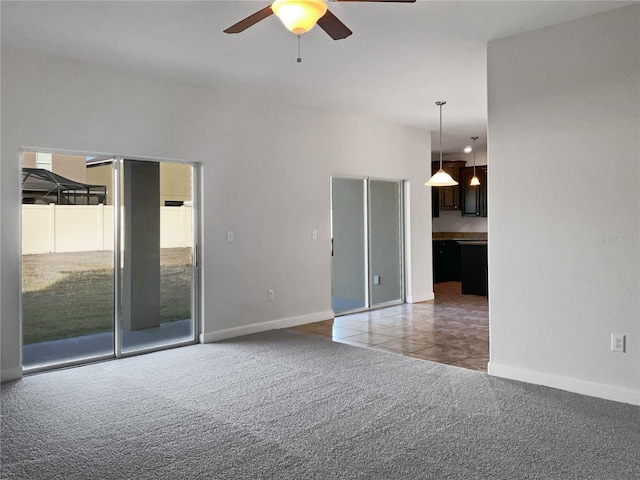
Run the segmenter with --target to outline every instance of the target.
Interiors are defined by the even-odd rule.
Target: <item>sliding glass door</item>
[[[332,308],[336,314],[358,311],[401,303],[404,301],[403,234],[402,213],[402,181],[353,178],[333,177],[331,182],[332,220]]]
[[[364,179],[342,178],[332,178],[331,189],[332,211],[332,307],[335,312],[351,311],[366,308],[369,303],[367,280],[368,275],[367,246],[366,183]]]
[[[187,164],[23,152],[22,222],[23,228],[23,286],[22,299],[23,369],[30,371],[128,355],[196,341],[196,228],[194,211],[195,167]]]
[[[378,307],[403,302],[403,256],[402,213],[402,200],[401,181],[369,180],[369,231],[371,299],[371,307]]]
[[[118,324],[121,335],[121,353],[125,354],[172,344],[195,341],[194,308],[194,284],[192,208],[193,190],[193,167],[189,165],[164,162],[152,162],[125,159],[121,164],[122,210],[120,225],[123,242],[120,262],[122,266],[119,298],[121,306]]]
[[[22,310],[23,364],[26,369],[55,364],[73,363],[78,361],[112,356],[114,351],[114,236],[114,205],[107,203],[106,192],[111,190],[111,175],[106,175],[106,182],[99,186],[93,185],[87,175],[87,157],[34,152],[24,152],[22,156]],[[111,173],[113,158],[101,159],[99,168]]]

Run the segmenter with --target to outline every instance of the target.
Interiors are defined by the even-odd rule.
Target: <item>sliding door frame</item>
[[[366,177],[366,209],[367,213],[366,218],[367,258],[368,300],[367,304],[370,307],[366,310],[372,310],[384,308],[401,304],[405,302],[406,298],[406,292],[405,237],[405,225],[404,221],[405,213],[404,192],[405,182],[400,180]],[[373,277],[368,273],[372,271],[372,255],[369,253],[372,252],[372,237],[370,228],[372,211],[371,206],[371,181],[380,181],[398,184],[398,230],[399,236],[398,241],[400,268],[400,273],[399,277],[400,285],[400,298],[396,300],[380,303],[372,305],[373,297],[371,293],[373,290]]]
[[[18,160],[21,166],[19,170],[18,182],[20,195],[22,196],[22,157],[25,152],[45,152],[60,155],[91,156],[110,159],[112,168],[113,208],[113,263],[113,353],[99,355],[25,368],[22,364],[23,334],[23,295],[21,291],[19,302],[20,333],[20,362],[23,374],[26,375],[127,357],[200,343],[202,328],[201,310],[202,296],[202,280],[201,257],[202,232],[201,225],[202,167],[201,163],[151,157],[126,156],[100,153],[35,147],[22,147],[19,153]],[[134,160],[158,163],[167,163],[189,165],[191,170],[192,214],[192,240],[191,244],[192,272],[191,314],[193,338],[187,341],[165,344],[124,353],[122,351],[122,318],[121,314],[122,298],[121,292],[122,252],[122,219],[121,180],[124,160]],[[22,233],[19,251],[22,266]],[[20,285],[24,281],[21,267],[20,272]],[[22,213],[20,219],[20,228],[22,232]]]
[[[114,250],[114,284],[118,283],[118,288],[114,296],[115,302],[114,326],[115,330],[115,343],[114,348],[115,358],[124,358],[174,348],[196,344],[200,342],[200,310],[201,292],[199,250],[200,238],[200,174],[201,164],[197,163],[163,159],[155,157],[142,157],[117,155],[114,161],[117,166],[114,170],[114,196],[117,190],[118,197],[114,199],[114,234],[118,248]],[[191,244],[192,270],[191,315],[193,338],[189,340],[157,345],[125,352],[122,351],[122,330],[123,322],[121,313],[122,309],[121,281],[122,275],[122,199],[120,189],[120,183],[123,178],[123,166],[125,161],[140,161],[160,164],[165,163],[187,165],[191,166],[192,218],[192,240]]]
[[[122,303],[121,299],[122,259],[122,204],[121,193],[122,166],[123,158],[120,156],[116,156],[113,162],[112,174],[113,178],[113,219],[114,249],[114,277],[113,281],[114,287],[114,358],[122,358],[122,326],[121,309]]]
[[[23,364],[23,333],[24,325],[23,292],[21,291],[19,299],[20,344],[20,365],[23,375],[35,374],[48,371],[78,366],[115,359],[114,353],[96,355],[53,363],[41,365],[36,365],[25,368]],[[31,152],[44,152],[56,155],[85,156],[90,156],[103,158],[110,161],[113,169],[117,156],[110,154],[103,154],[92,152],[83,152],[71,150],[34,147],[23,147],[19,149],[18,161],[20,166],[18,170],[19,174],[17,178],[20,204],[22,206],[22,176],[23,154]],[[20,264],[21,266],[19,276],[20,285],[23,285],[23,274],[22,270],[23,260],[23,216],[21,210],[20,217],[20,241],[19,246]],[[116,265],[114,264],[112,269],[116,270]],[[115,343],[115,330],[113,339]]]

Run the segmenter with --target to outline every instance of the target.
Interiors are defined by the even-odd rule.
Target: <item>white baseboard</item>
[[[428,292],[430,293],[426,293],[414,295],[407,295],[406,299],[406,303],[411,304],[429,301],[434,300],[435,297],[434,292]]]
[[[199,336],[202,343],[209,343],[250,334],[262,332],[277,329],[288,328],[296,326],[326,320],[334,319],[334,312],[330,310],[323,312],[319,312],[293,317],[279,319],[222,330],[205,333]]]
[[[555,388],[571,392],[634,405],[640,405],[640,391],[626,388],[580,380],[569,377],[565,377],[534,371],[498,364],[494,362],[490,362],[488,366],[488,371],[489,375]]]
[[[4,383],[4,382],[16,380],[22,378],[22,367],[15,367],[8,369],[2,369],[0,372],[0,382]]]

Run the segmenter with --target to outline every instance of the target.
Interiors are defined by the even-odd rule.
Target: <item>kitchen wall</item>
[[[635,5],[488,43],[488,93],[490,177],[489,202],[489,250],[491,349],[490,374],[640,405],[640,118],[640,5]],[[626,353],[615,353],[610,350],[611,333],[626,334]]]
[[[432,300],[430,192],[424,185],[425,166],[424,149],[430,147],[430,132],[356,116],[336,115],[296,107],[240,85],[193,86],[110,68],[3,48],[1,75],[2,142],[0,208],[1,218],[0,321],[2,380],[20,376],[20,244],[20,148],[47,151],[59,149],[73,153],[118,154],[169,160],[197,162],[201,165],[202,211],[202,338],[207,341],[269,329],[331,318],[330,221],[330,175],[349,175],[408,180],[409,210],[405,220],[409,231],[407,255],[409,301]],[[235,242],[226,242],[226,231],[234,231]],[[274,289],[275,301],[267,301],[267,289]],[[318,230],[318,240],[311,239],[313,229]]]

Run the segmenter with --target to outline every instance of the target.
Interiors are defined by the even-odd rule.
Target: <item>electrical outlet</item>
[[[274,299],[274,291],[273,289],[269,289],[268,292],[268,299],[269,301],[273,301]]]
[[[625,353],[625,335],[621,334],[612,333],[611,336],[611,350],[615,352]]]

